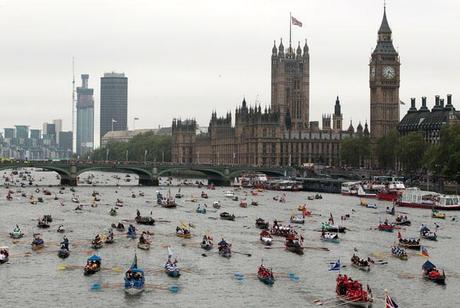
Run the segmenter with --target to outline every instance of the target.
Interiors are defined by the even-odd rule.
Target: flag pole
[[[292,16],[290,11],[290,20],[289,25],[290,23],[289,32],[289,47],[291,47],[291,34],[292,20]]]

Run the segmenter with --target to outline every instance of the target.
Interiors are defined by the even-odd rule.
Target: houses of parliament
[[[243,165],[274,166],[299,166],[306,163],[315,163],[339,166],[341,141],[346,138],[354,138],[358,136],[370,136],[376,138],[383,136],[390,130],[396,128],[399,122],[399,57],[392,43],[391,32],[385,12],[378,34],[377,45],[372,54],[369,67],[370,107],[370,131],[367,123],[353,127],[352,122],[345,130],[339,97],[336,97],[333,112],[322,116],[321,127],[319,121],[310,121],[310,57],[307,40],[302,48],[300,42],[296,48],[290,45],[286,49],[281,41],[278,46],[274,43],[271,55],[271,107],[249,106],[245,99],[235,111],[233,120],[231,112],[222,117],[213,112],[206,133],[197,133],[197,122],[193,119],[174,119],[172,123],[172,160],[176,163]]]

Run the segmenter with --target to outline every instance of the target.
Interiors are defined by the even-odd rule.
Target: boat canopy
[[[101,261],[101,257],[97,256],[98,255],[94,255],[90,257],[87,259],[90,261]]]
[[[422,269],[427,270],[425,271],[429,271],[435,268],[436,268],[436,266],[428,260],[429,261],[427,261],[422,265]]]

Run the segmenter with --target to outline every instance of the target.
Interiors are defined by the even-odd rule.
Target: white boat
[[[232,191],[226,191],[225,193],[225,197],[228,198],[234,198],[235,196],[234,192]]]
[[[300,224],[304,224],[305,220],[303,216],[304,215],[294,215],[290,217],[290,222],[293,223]]]
[[[356,182],[346,182],[342,183],[341,188],[341,194],[344,195],[357,195],[358,193],[358,187],[361,183],[358,181],[354,181]]]
[[[401,196],[400,200],[397,201],[397,205],[403,207],[422,208],[426,209],[447,210],[460,210],[460,195],[444,195],[434,192],[427,191],[423,191],[418,188],[407,188]]]
[[[377,197],[377,194],[372,192],[366,192],[363,187],[362,185],[358,185],[358,191],[357,195],[358,197],[375,198]]]

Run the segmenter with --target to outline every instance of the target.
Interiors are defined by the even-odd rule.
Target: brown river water
[[[71,202],[72,194],[67,187],[63,194],[57,194],[59,186],[49,188],[53,197],[34,192],[35,187],[22,188],[22,192],[44,197],[44,202],[33,206],[19,192],[11,202],[5,199],[7,190],[2,187],[0,203],[0,246],[9,246],[11,255],[9,263],[0,265],[0,307],[216,307],[226,305],[237,307],[272,307],[286,305],[297,307],[319,307],[314,300],[321,300],[325,307],[345,307],[335,299],[335,280],[338,273],[328,271],[329,263],[338,259],[346,266],[340,271],[371,286],[375,299],[374,307],[384,307],[384,288],[388,291],[400,307],[460,307],[460,249],[458,212],[449,212],[446,220],[433,220],[428,210],[397,208],[412,220],[412,225],[401,230],[403,236],[418,236],[419,225],[424,223],[433,229],[436,221],[440,226],[437,242],[421,240],[428,250],[431,261],[446,272],[447,282],[444,287],[422,279],[421,267],[427,258],[409,250],[409,260],[403,261],[395,258],[389,253],[398,233],[378,232],[375,227],[386,218],[385,207],[392,203],[376,201],[378,209],[370,209],[359,206],[359,198],[324,193],[322,200],[306,200],[313,193],[301,192],[286,192],[286,204],[272,200],[281,192],[269,191],[259,192],[257,196],[251,196],[248,190],[236,191],[238,197],[257,201],[260,205],[241,208],[238,202],[225,198],[223,193],[230,188],[202,189],[195,187],[181,187],[184,198],[175,200],[180,204],[176,209],[166,209],[156,206],[156,191],[166,194],[168,187],[107,186],[74,188],[82,204],[90,205],[92,190],[98,190],[101,200],[96,208],[84,205],[82,213],[74,212],[76,204]],[[138,297],[125,296],[122,286],[124,272],[131,264],[137,243],[116,232],[115,243],[97,251],[106,269],[89,277],[83,275],[82,267],[91,254],[90,241],[98,233],[108,230],[111,224],[123,220],[133,220],[137,211],[163,221],[151,226],[137,226],[141,230],[149,230],[155,233],[150,251],[137,250],[138,263],[146,272],[146,291]],[[275,218],[287,224],[291,214],[298,213],[297,207],[305,202],[314,215],[306,218],[305,224],[295,226],[305,238],[305,255],[299,256],[283,249],[283,239],[275,237],[273,249],[265,249],[258,236],[261,231],[254,226],[256,218],[261,217],[272,222]],[[331,211],[337,223],[344,214],[350,214],[350,218],[342,223],[350,230],[341,235],[341,242],[337,244],[321,242],[318,230],[322,222],[327,220]],[[234,250],[252,255],[235,254],[229,259],[222,258],[214,251],[206,252],[199,247],[200,238],[207,232],[212,234],[216,242],[223,237],[232,244]],[[173,249],[183,270],[179,279],[169,278],[162,270],[167,257],[167,245]],[[370,272],[364,272],[350,266],[350,258],[355,247],[359,256],[386,260],[387,264],[372,265]],[[55,232],[59,224],[64,224],[71,246],[71,256],[64,260],[57,258],[57,252],[62,234]],[[270,287],[258,281],[255,275],[262,259],[275,273],[275,284]],[[175,237],[175,228],[181,221],[193,223],[191,240]],[[41,232],[47,246],[40,252],[30,251],[33,232]],[[42,185],[57,184],[55,173],[33,172]],[[54,219],[49,230],[38,230],[36,219],[50,213]],[[17,223],[26,234],[23,239],[13,242],[8,235]],[[115,184],[112,173],[95,173],[95,178],[103,182]],[[110,208],[115,206],[117,197],[125,202],[115,218],[109,215]],[[219,213],[223,211],[234,213],[237,217],[234,222],[219,220]],[[207,214],[199,214],[194,211],[199,204],[208,204]],[[223,207],[219,210],[212,209],[212,202],[219,200]],[[235,279],[236,272],[244,273],[244,280]],[[209,199],[199,198],[202,190],[208,193]],[[141,190],[146,196],[131,198],[132,193],[138,194]],[[102,285],[101,289],[91,290],[95,283]],[[59,269],[62,264],[70,265],[66,270]],[[179,187],[171,187],[171,193],[175,194]],[[169,289],[175,285],[179,291],[175,293]],[[189,202],[193,196],[197,197],[197,202]],[[288,273],[293,273],[298,279],[290,278]],[[60,201],[53,200],[55,192]],[[317,247],[327,247],[329,251],[322,250]],[[11,187],[15,192],[19,187]]]

